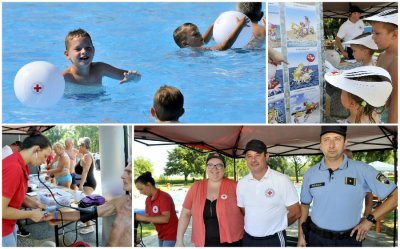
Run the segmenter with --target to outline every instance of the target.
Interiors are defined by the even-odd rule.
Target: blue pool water
[[[153,95],[160,86],[165,84],[179,87],[185,98],[185,113],[179,121],[185,123],[266,123],[265,48],[257,50],[230,50],[222,52],[198,52],[188,49],[179,49],[173,41],[172,34],[176,27],[186,22],[194,22],[203,33],[221,12],[235,9],[235,3],[80,3],[46,3],[23,2],[19,3],[3,3],[3,89],[3,123],[94,123],[111,122],[134,123],[155,123],[150,114]],[[33,61],[44,60],[53,64],[63,71],[71,65],[64,56],[64,40],[67,32],[81,27],[90,33],[96,50],[94,61],[102,61],[123,69],[133,69],[141,72],[143,78],[140,82],[120,85],[117,80],[103,78],[103,86],[89,87],[67,84],[64,96],[56,105],[42,109],[35,109],[22,105],[15,96],[13,84],[15,75],[22,66]]]

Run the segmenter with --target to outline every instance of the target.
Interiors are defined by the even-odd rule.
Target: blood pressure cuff
[[[85,222],[86,222],[93,219],[97,218],[98,216],[97,210],[97,206],[90,206],[92,207],[82,208],[78,208],[80,213],[80,221]]]

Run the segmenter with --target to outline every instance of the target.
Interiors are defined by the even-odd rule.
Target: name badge
[[[310,188],[313,188],[325,186],[325,182],[320,182],[322,183],[318,183],[310,184]]]
[[[356,186],[356,178],[348,177],[346,177],[345,180],[345,184],[347,185],[351,185]]]

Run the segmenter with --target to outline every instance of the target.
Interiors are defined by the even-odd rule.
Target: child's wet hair
[[[184,47],[183,42],[184,41],[186,40],[186,35],[187,35],[184,31],[185,28],[188,27],[193,27],[197,28],[197,26],[195,24],[191,23],[185,23],[183,24],[177,28],[175,30],[173,33],[173,37],[176,44],[181,48],[183,48]]]
[[[263,16],[264,13],[262,11],[262,3],[260,2],[239,2],[237,5],[237,11],[238,11],[244,14],[253,22],[257,22],[261,20]]]
[[[176,88],[176,87],[164,85],[159,88],[154,96],[153,107],[156,113],[157,118],[161,121],[177,121],[183,113],[184,97],[179,89]]]
[[[87,37],[93,45],[92,40],[88,32],[87,33],[84,29],[78,28],[80,29],[73,30],[69,32],[68,33],[65,39],[65,46],[67,51],[69,47],[69,43],[73,38],[82,37]]]

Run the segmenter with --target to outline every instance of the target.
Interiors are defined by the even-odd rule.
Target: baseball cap
[[[255,151],[258,153],[267,152],[267,147],[264,142],[261,141],[256,139],[252,139],[254,140],[249,141],[246,145],[245,149],[243,153],[244,154],[248,151],[250,150]]]
[[[364,11],[357,6],[350,6],[349,11],[351,13],[357,12],[362,13],[364,13]]]
[[[347,127],[348,126],[321,126],[321,132],[320,136],[324,135],[326,133],[331,132],[336,133],[345,137],[346,137]]]
[[[384,106],[392,91],[392,87],[390,74],[384,69],[380,67],[372,66],[363,66],[347,70],[327,72],[324,77],[327,82],[336,87],[359,97],[365,101],[372,106],[377,107]],[[369,81],[364,81],[360,78],[369,76],[376,77],[375,81],[367,82]]]
[[[362,45],[370,49],[374,50],[378,50],[378,46],[377,45],[372,38],[372,34],[369,32],[356,37],[349,41],[343,43],[343,45],[349,45],[353,44],[358,45]]]
[[[216,152],[212,152],[211,154],[210,152],[207,158],[206,162],[207,164],[209,160],[213,158],[217,158],[221,160],[223,163],[225,168],[226,165],[225,160],[225,159],[222,155]]]
[[[377,14],[363,19],[363,20],[368,21],[373,21],[389,23],[396,25],[398,25],[398,10],[396,9],[387,9]]]

